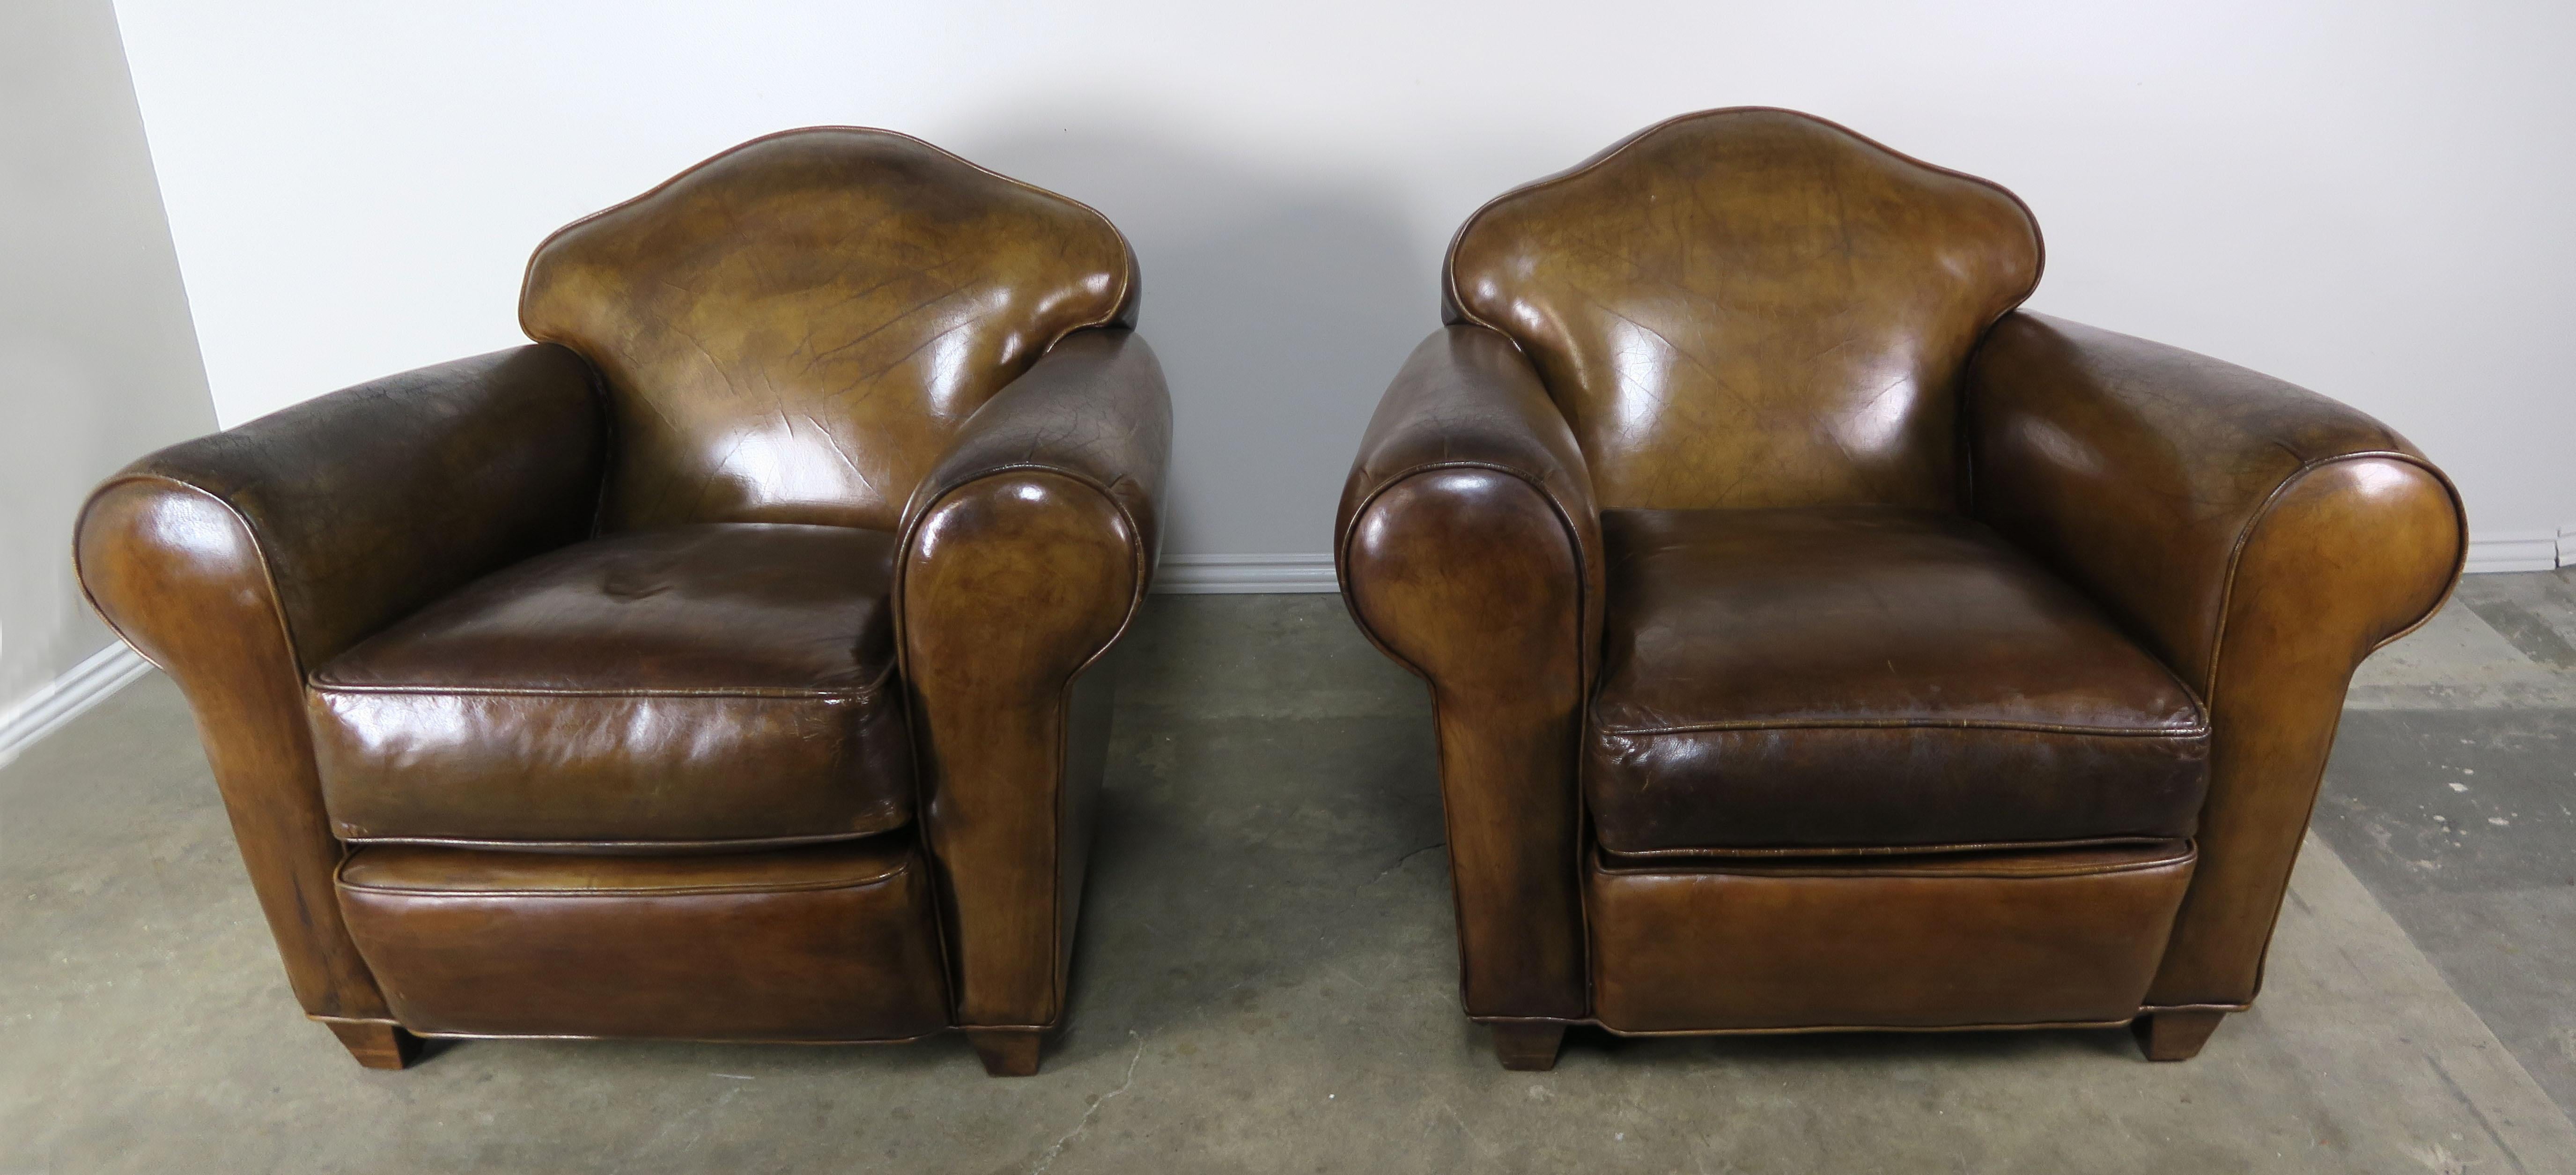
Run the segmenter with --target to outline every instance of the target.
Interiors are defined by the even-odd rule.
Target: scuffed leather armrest
[[[2354,669],[2372,651],[2430,617],[2456,581],[2465,556],[2465,518],[2451,483],[2403,438],[2359,411],[2275,379],[2190,352],[2034,314],[2016,313],[1999,322],[1971,364],[1968,405],[1975,513],[2086,589],[2177,671],[2209,708],[2213,732],[2210,793],[2200,816],[2201,861],[2149,1003],[2155,1006],[2241,1006],[2253,998],[2262,958]]]
[[[1072,333],[971,416],[908,505],[895,589],[899,640],[921,758],[925,834],[946,897],[962,1027],[1042,1030],[1058,1019],[1085,851],[1106,714],[1078,706],[1076,682],[1131,623],[1149,585],[1159,543],[1159,507],[1170,442],[1170,403],[1159,364],[1143,341],[1122,328]]]
[[[75,560],[85,593],[104,619],[139,652],[169,672],[188,696],[239,844],[298,997],[308,1014],[333,1019],[385,1019],[384,1003],[341,923],[331,878],[341,855],[323,808],[302,697],[306,672],[382,625],[476,575],[585,533],[599,492],[603,446],[602,412],[586,364],[562,347],[531,346],[430,367],[324,396],[232,430],[160,450],[108,479],[90,498],[76,523]]]
[[[1589,1014],[1578,885],[1583,832],[1575,771],[1603,599],[1600,529],[1583,455],[1534,369],[1507,338],[1483,327],[1453,326],[1433,334],[1409,358],[1373,417],[1345,490],[1336,527],[1336,558],[1343,592],[1356,622],[1381,650],[1430,683],[1437,714],[1442,789],[1461,938],[1463,995],[1469,1015],[1487,1020],[1580,1019]]]

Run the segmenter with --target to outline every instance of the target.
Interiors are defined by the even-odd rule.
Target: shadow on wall
[[[1328,185],[1283,169],[1269,171],[1176,141],[1121,131],[1000,126],[940,143],[972,161],[1093,205],[1115,222],[1137,250],[1144,279],[1140,327],[1167,369],[1176,416],[1166,554],[1324,554],[1348,462],[1377,400],[1411,348],[1438,325],[1436,269],[1445,240],[1419,240],[1407,231],[1393,195],[1356,184]]]

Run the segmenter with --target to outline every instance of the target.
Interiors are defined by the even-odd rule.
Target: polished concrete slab
[[[1726,1171],[1730,1170],[2576,1172],[2576,1126],[2468,1000],[2463,979],[2500,1009],[2534,995],[2454,943],[2407,929],[2366,885],[2386,864],[2311,841],[2285,910],[2262,1004],[2228,1023],[2196,1062],[2151,1066],[2121,1031],[1631,1041],[1579,1036],[1553,1074],[1504,1073],[1460,1013],[1425,691],[1360,640],[1332,596],[1157,598],[1133,641],[1075,977],[1074,1019],[1036,1079],[988,1080],[960,1040],[872,1049],[473,1041],[443,1047],[408,1073],[363,1072],[292,1006],[176,690],[151,676],[0,771],[0,1172],[462,1170],[671,1171]],[[2380,671],[2377,702],[2545,697],[2559,671],[2471,610],[2444,616],[2407,668]],[[2550,924],[2548,913],[2484,905],[2453,927],[2466,942]],[[2462,722],[2497,721],[2498,756],[2558,728],[2501,710]],[[2564,955],[2534,950],[2520,974],[2576,982]],[[2442,737],[2396,716],[2390,739]],[[2497,859],[2547,859],[2546,844]]]

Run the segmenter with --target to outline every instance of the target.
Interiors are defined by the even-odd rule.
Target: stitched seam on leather
[[[2165,868],[2198,861],[2197,843],[2186,841],[2179,851],[2150,859],[2085,865],[2072,864],[2028,869],[1995,867],[1960,870],[1910,869],[1886,865],[1838,867],[1833,866],[1749,868],[1714,862],[1699,868],[1609,868],[1597,852],[1594,857],[1594,871],[1606,877],[1692,877],[1709,876],[1802,879],[1880,878],[1932,880],[1967,879],[2042,879],[2086,877]]]
[[[878,683],[846,690],[797,690],[754,687],[666,688],[566,688],[503,686],[362,685],[313,681],[309,687],[315,694],[507,697],[638,698],[693,698],[770,700],[775,701],[874,700],[884,693],[882,675]]]
[[[1606,859],[1755,860],[1818,857],[1864,860],[1884,858],[1923,858],[1985,851],[2051,851],[2078,848],[2155,844],[2176,840],[2174,836],[2138,833],[2058,840],[1959,842],[1918,845],[1882,846],[1706,847],[1621,850],[1604,843],[1598,847]]]
[[[1728,733],[1770,730],[1907,729],[1994,730],[2085,737],[2164,739],[2203,737],[2211,733],[2208,726],[2158,728],[2106,727],[1995,720],[1874,719],[1832,719],[1802,720],[1788,719],[1698,723],[1663,727],[1595,727],[1598,735],[1641,737],[1703,733]]]
[[[830,833],[685,840],[616,838],[594,839],[493,839],[462,837],[375,835],[334,820],[334,837],[352,846],[383,845],[413,845],[483,851],[556,851],[590,849],[685,852],[711,850],[746,851],[772,847],[784,848],[857,841],[900,830],[912,823],[910,810],[888,815],[886,823]],[[628,855],[621,852],[592,855],[611,856]]]
[[[734,893],[805,892],[873,887],[908,872],[909,861],[900,861],[865,877],[842,877],[790,883],[739,882],[665,887],[628,887],[567,889],[532,887],[505,889],[462,889],[451,887],[408,887],[352,881],[345,876],[355,857],[351,856],[334,870],[333,881],[340,888],[362,892],[409,896],[464,897],[606,897],[719,895]]]

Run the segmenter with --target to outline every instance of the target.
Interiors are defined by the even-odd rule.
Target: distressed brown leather
[[[1883,1028],[1938,1028],[2120,1023],[2136,1015],[2195,864],[2188,841],[2126,847],[1833,862],[1735,862],[1620,869],[1595,866],[1587,878],[1597,1019],[1615,1031],[1635,1033]]]
[[[2197,702],[2173,674],[2118,631],[2099,608],[1978,523],[1948,512],[1885,507],[1602,512],[1609,582],[1601,679],[1592,703],[1583,784],[1600,845],[1614,854],[1922,851],[2190,837],[2205,789],[2208,730]]]
[[[341,869],[337,888],[359,948],[385,979],[386,997],[399,1023],[420,1034],[810,1041],[897,1040],[939,1031],[949,1022],[930,885],[910,838],[899,835],[850,844],[746,854],[610,858],[404,846],[359,848]]]
[[[1378,648],[1430,684],[1439,729],[1442,794],[1460,939],[1463,1001],[1470,1016],[1489,1018],[1580,1018],[1587,1010],[1578,872],[1584,841],[1574,753],[1601,604],[1601,536],[1582,453],[1529,365],[1500,334],[1474,326],[1436,332],[1412,354],[1371,421],[1340,503],[1336,550],[1339,574],[1353,617]]]
[[[2347,407],[2211,359],[2014,311],[2040,273],[2037,227],[2012,195],[1789,111],[1728,109],[1660,123],[1582,165],[1498,198],[1460,229],[1445,270],[1447,329],[1424,345],[1390,388],[1356,461],[1336,530],[1343,589],[1360,627],[1434,692],[1468,1014],[1512,1029],[1505,1061],[1533,1064],[1514,1041],[1571,1020],[1641,1033],[2124,1021],[2146,1009],[2242,1007],[2250,998],[2351,670],[2365,654],[2429,615],[2458,575],[2465,537],[2456,493],[2403,439]]]
[[[2465,509],[2448,479],[2403,438],[2365,414],[2290,384],[2190,352],[2038,315],[2017,313],[2000,324],[1971,372],[1977,514],[2104,602],[2206,700],[2213,727],[2210,792],[2200,819],[2201,873],[2186,901],[2150,1002],[2160,1006],[2249,1004],[2258,990],[2262,960],[2320,783],[2351,673],[2366,655],[2429,618],[2457,581],[2466,556]]]
[[[896,588],[899,645],[922,757],[923,834],[941,871],[960,1025],[976,1028],[1048,1027],[1059,1021],[1106,743],[1111,670],[1095,664],[1132,621],[1148,588],[1160,540],[1160,503],[1172,421],[1159,363],[1142,340],[1121,329],[1078,333],[973,417],[916,492],[907,510]]]
[[[889,592],[895,535],[882,531],[794,524],[700,524],[605,536],[531,559],[472,583],[325,664],[311,674],[311,716],[324,797],[341,839],[639,848],[851,839],[904,826],[912,814],[910,739],[895,682]]]
[[[1450,250],[1445,277],[1453,321],[1485,325],[1510,336],[1531,359],[1582,446],[1601,507],[1686,508],[1852,504],[1952,507],[1957,499],[1957,387],[1965,360],[1984,330],[2035,288],[2042,251],[2036,224],[2015,196],[1988,182],[1921,163],[1824,121],[1784,110],[1732,109],[1686,115],[1648,129],[1576,167],[1498,197],[1467,220]]]
[[[541,245],[529,263],[519,316],[530,338],[569,345],[602,371],[617,428],[616,457],[603,508],[608,529],[707,521],[809,522],[895,530],[908,496],[964,420],[1072,330],[1133,320],[1137,283],[1127,243],[1103,216],[1078,203],[995,174],[906,135],[855,128],[811,128],[758,139],[714,157],[637,198],[563,228]]]
[[[1105,650],[1131,617],[1154,565],[1170,412],[1160,369],[1132,327],[1138,284],[1127,243],[1097,213],[889,132],[827,127],[757,139],[549,239],[531,262],[522,319],[541,344],[392,377],[153,455],[103,486],[82,516],[80,574],[104,616],[188,689],[249,866],[301,1002],[389,1061],[403,1056],[396,1031],[883,1040],[951,1024],[1034,1028],[1056,1022],[1107,726]],[[663,879],[727,868],[750,880],[724,893],[663,893]],[[355,888],[332,882],[353,843],[442,841],[437,849],[366,848]],[[848,864],[891,852],[905,861],[898,880],[859,881]],[[636,893],[574,892],[622,876]]]
[[[582,362],[560,347],[532,346],[431,367],[323,396],[225,432],[167,448],[130,465],[95,491],[77,521],[74,557],[87,598],[124,640],[171,675],[188,697],[239,847],[299,1003],[312,1015],[365,1019],[388,1015],[375,981],[344,929],[330,880],[343,855],[326,815],[304,710],[304,674],[386,622],[487,571],[579,536],[588,526],[603,440],[596,399]]]

